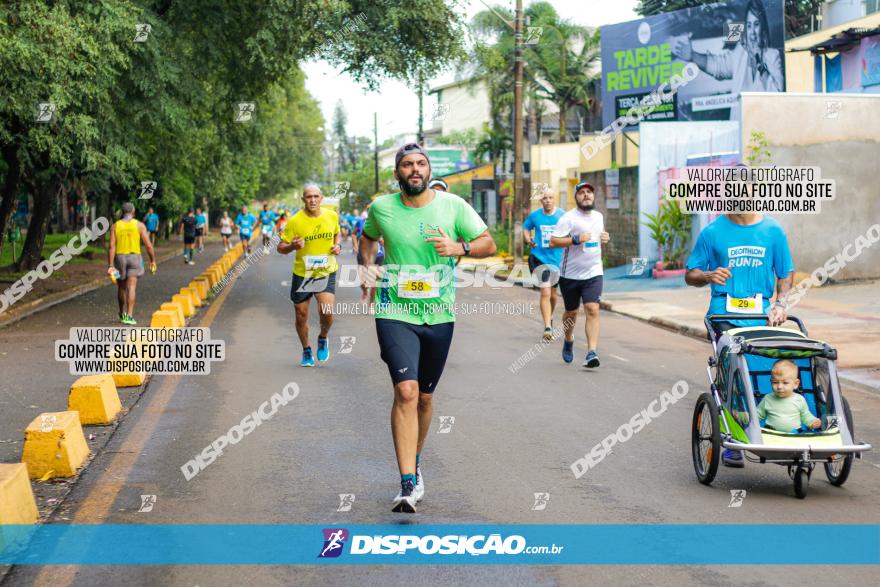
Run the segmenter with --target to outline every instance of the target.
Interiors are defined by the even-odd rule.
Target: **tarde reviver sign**
[[[735,120],[739,118],[739,94],[743,91],[785,91],[783,0],[732,0],[727,2],[685,9],[601,28],[603,124],[607,125],[641,103],[657,87],[668,82],[673,75],[681,75],[686,63],[694,63],[699,69],[699,76],[665,99],[643,118],[649,121],[701,120]]]

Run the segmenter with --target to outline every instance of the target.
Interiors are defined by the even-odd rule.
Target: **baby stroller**
[[[723,331],[721,323],[747,318],[740,314],[707,315],[705,322],[714,350],[707,367],[711,391],[700,395],[695,406],[692,428],[692,457],[697,478],[702,484],[710,485],[716,476],[722,449],[740,450],[748,461],[758,463],[774,463],[787,466],[797,498],[806,497],[810,477],[816,463],[822,463],[831,485],[842,486],[849,476],[854,458],[873,448],[868,443],[855,443],[852,416],[849,405],[841,393],[836,372],[837,351],[824,342],[809,338],[802,322],[796,317],[789,317],[800,329],[765,326],[736,327]],[[757,418],[757,406],[765,395],[771,394],[770,373],[773,364],[780,359],[788,359],[797,366],[801,383],[797,393],[802,395],[810,410],[822,423],[819,429],[773,430]],[[770,321],[766,315],[754,315],[746,319]]]

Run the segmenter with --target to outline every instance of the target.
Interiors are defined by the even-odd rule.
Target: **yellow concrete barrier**
[[[222,264],[218,262],[211,265],[209,268],[218,271],[221,277],[221,279],[224,274],[225,276],[226,271]]]
[[[111,373],[109,374],[112,378],[114,383],[117,388],[124,387],[139,387],[145,382],[146,374],[129,372],[125,371],[113,372],[114,366],[111,362]],[[142,348],[149,343],[143,341],[133,342],[129,341],[126,345],[126,350],[125,354],[121,356],[117,353],[113,353],[113,359],[126,360],[135,359],[130,348],[131,347],[138,347],[137,357],[142,359],[143,355]]]
[[[90,452],[83,433],[78,412],[74,411],[42,413],[30,423],[25,431],[25,441],[21,460],[27,467],[29,477],[33,479],[74,476],[78,468],[82,466]]]
[[[22,463],[14,463],[10,464],[0,464],[0,525],[11,524],[35,524],[38,520],[39,516],[35,500],[28,477],[28,471],[26,465]]]
[[[198,277],[189,282],[189,287],[195,287],[198,291],[199,295],[203,301],[208,298],[209,286],[208,281],[203,278]]]
[[[171,311],[177,314],[178,320],[181,326],[184,326],[186,322],[184,314],[183,309],[180,304],[173,302],[167,302],[160,305],[160,310],[165,311]]]
[[[181,288],[180,293],[185,293],[185,290],[190,292],[193,302],[196,307],[201,307],[203,304],[203,299],[200,295],[199,290],[195,287],[189,286],[185,286],[187,287]]]
[[[139,387],[145,382],[146,374],[144,373],[127,373],[114,373],[112,376],[115,384],[117,388],[124,387]]]
[[[179,290],[179,294],[187,296],[192,304],[194,308],[198,308],[200,304],[198,299],[197,301],[196,296],[188,287],[184,287]]]
[[[112,423],[121,410],[121,406],[113,376],[108,375],[93,375],[83,376],[76,380],[70,389],[68,400],[68,411],[79,411],[79,420],[81,424],[89,424],[106,425]]]
[[[184,325],[180,322],[179,314],[175,311],[169,310],[160,310],[153,313],[150,325],[151,328],[179,328]]]
[[[209,271],[205,270],[200,276],[208,280],[210,287],[214,287],[218,281],[214,272]]]
[[[184,294],[176,294],[172,296],[172,302],[180,304],[185,317],[192,317],[195,313],[195,307],[192,301],[192,296],[188,293]]]

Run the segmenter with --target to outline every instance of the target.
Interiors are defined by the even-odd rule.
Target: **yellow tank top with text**
[[[122,255],[125,254],[141,254],[140,242],[139,223],[136,219],[132,219],[128,221],[120,220],[115,224],[116,246],[116,254]]]

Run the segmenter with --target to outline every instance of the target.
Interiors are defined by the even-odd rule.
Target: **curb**
[[[646,317],[635,314],[614,309],[611,303],[602,301],[600,305],[602,309],[607,310],[619,315],[625,316],[686,336],[699,340],[703,342],[708,342],[706,331],[701,328],[696,328],[670,320],[656,316]]]
[[[865,392],[875,394],[880,394],[880,386],[873,386],[847,377],[842,375],[838,371],[838,379],[841,385],[853,388]]]
[[[28,302],[0,319],[0,329],[4,328],[34,314],[70,300],[76,297],[94,290],[108,284],[107,277],[102,277],[64,291],[51,294]],[[172,251],[157,259],[157,265],[181,255],[181,251]]]

